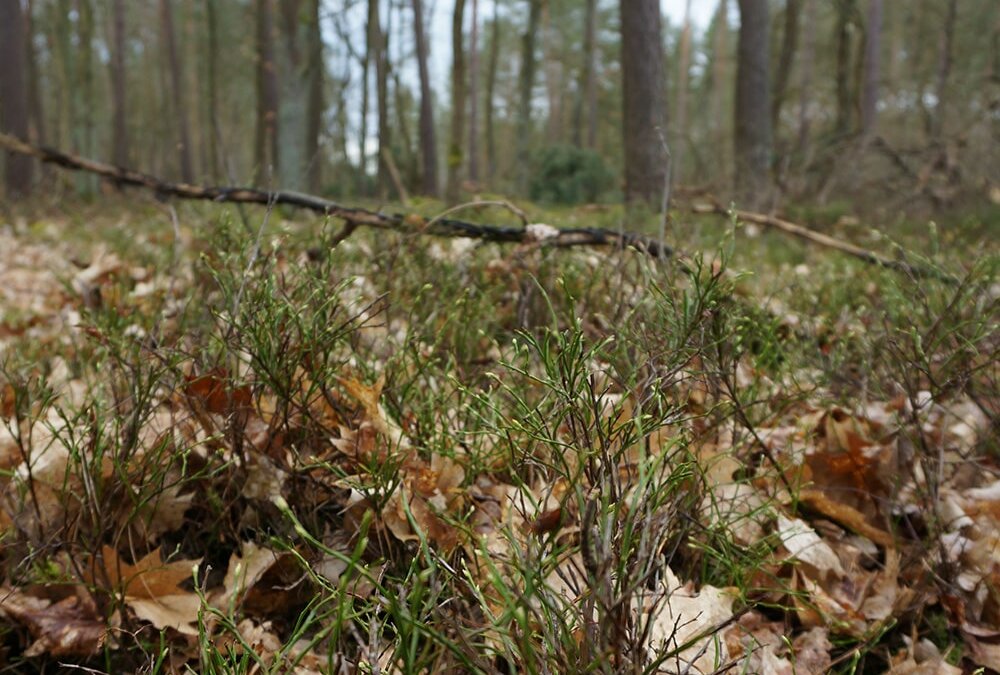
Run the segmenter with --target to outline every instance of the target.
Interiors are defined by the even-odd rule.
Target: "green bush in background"
[[[606,165],[602,157],[596,151],[565,145],[556,145],[543,148],[536,152],[533,159],[533,168],[530,189],[531,199],[540,202],[567,204],[574,204],[597,201],[612,185],[614,174]]]

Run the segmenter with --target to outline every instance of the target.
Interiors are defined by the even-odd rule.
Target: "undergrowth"
[[[851,529],[799,495],[825,483],[769,435],[782,421],[827,410],[814,438],[875,402],[893,401],[900,415],[880,432],[898,446],[896,483],[882,486],[856,466],[848,472],[873,500],[849,504],[925,559],[933,572],[915,583],[952,596],[959,570],[934,548],[950,527],[941,494],[962,461],[992,472],[997,465],[997,255],[986,253],[962,271],[939,250],[927,261],[959,275],[958,283],[911,279],[828,255],[807,257],[797,248],[769,251],[739,228],[700,237],[715,244],[681,266],[646,259],[636,253],[514,248],[360,232],[330,251],[324,244],[336,228],[316,220],[302,228],[278,217],[256,237],[260,214],[252,214],[249,233],[230,217],[185,210],[176,242],[163,225],[147,243],[122,242],[121,257],[142,255],[148,281],[121,262],[80,288],[64,278],[73,316],[66,333],[39,344],[29,333],[11,338],[0,353],[0,407],[13,451],[3,466],[3,576],[6,587],[63,604],[62,621],[82,629],[112,628],[97,641],[65,644],[39,624],[43,606],[12,613],[1,637],[8,669],[31,673],[69,662],[106,672],[442,672],[708,672],[742,666],[722,633],[752,614],[783,622],[790,636],[808,628],[816,600],[800,583],[776,517],[821,515],[843,535]],[[962,643],[958,630],[940,627],[947,607],[931,602],[887,620],[847,629],[831,620],[830,670],[880,672],[911,635],[931,635],[944,653]],[[955,455],[921,412],[960,400],[980,410],[994,430]],[[167,583],[141,565],[152,554],[187,566]],[[681,620],[670,598],[699,591],[707,606]],[[889,565],[889,551],[863,549],[866,570]]]

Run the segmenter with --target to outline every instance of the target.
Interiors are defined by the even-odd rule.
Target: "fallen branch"
[[[335,241],[340,242],[361,226],[392,230],[413,234],[471,238],[500,243],[529,243],[560,247],[595,246],[632,247],[655,258],[675,255],[673,248],[655,239],[632,232],[623,232],[599,228],[578,228],[518,227],[481,224],[438,216],[429,220],[415,214],[388,214],[363,208],[346,206],[314,195],[288,191],[273,192],[251,188],[202,186],[164,181],[147,174],[24,142],[10,135],[0,134],[0,147],[10,152],[29,156],[71,170],[84,171],[105,177],[119,185],[128,185],[148,189],[159,195],[189,199],[231,203],[252,203],[264,205],[286,205],[321,213],[345,221],[345,228]],[[840,251],[868,263],[921,278],[934,278],[951,283],[958,283],[955,278],[937,269],[883,257],[874,252],[770,215],[738,210],[732,212],[715,202],[694,204],[692,213],[734,214],[740,220],[770,227],[822,246]]]
[[[918,278],[933,278],[951,283],[958,283],[956,278],[933,267],[912,264],[902,260],[887,258],[869,250],[777,217],[765,214],[739,210],[729,210],[717,203],[702,203],[692,205],[691,212],[702,214],[715,214],[727,216],[734,216],[741,221],[773,228],[785,233],[825,247],[834,249],[857,258],[867,263],[894,270]]]
[[[614,231],[601,228],[579,228],[551,229],[552,235],[539,240],[539,231],[549,232],[548,228],[514,227],[478,224],[449,218],[436,218],[429,221],[421,216],[410,214],[389,214],[357,207],[350,207],[312,195],[288,191],[271,192],[252,188],[210,187],[164,181],[147,174],[47,148],[35,146],[8,135],[0,134],[0,147],[10,152],[29,156],[71,170],[84,171],[102,176],[119,184],[149,189],[159,195],[227,203],[251,203],[265,205],[287,205],[320,213],[346,221],[345,235],[362,226],[419,234],[470,238],[502,243],[539,243],[558,247],[591,246],[633,247],[653,257],[673,256],[673,249],[651,238],[635,233]]]

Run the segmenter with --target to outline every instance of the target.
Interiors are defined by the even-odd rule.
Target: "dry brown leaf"
[[[228,371],[222,368],[215,368],[202,375],[197,376],[191,375],[185,377],[186,382],[183,391],[190,401],[194,402],[203,407],[205,411],[215,414],[226,414],[234,412],[244,412],[250,409],[252,398],[250,387],[246,385],[233,388]]]
[[[97,615],[96,608],[82,590],[55,602],[49,599],[36,597],[11,588],[5,588],[0,591],[0,612],[21,623],[27,627],[34,641],[25,652],[25,656],[39,656],[45,654],[55,657],[78,656],[92,656],[98,653],[108,639],[108,625],[105,619]]]
[[[235,604],[239,603],[245,595],[267,572],[279,560],[279,554],[273,550],[260,546],[250,541],[246,541],[241,544],[240,554],[232,553],[221,591],[213,599],[213,605],[226,611]]]
[[[123,590],[125,601],[139,617],[150,622],[158,628],[173,628],[185,634],[197,635],[197,628],[191,624],[197,621],[200,599],[195,593],[182,589],[179,585],[191,578],[194,566],[199,564],[200,560],[180,560],[169,563],[162,562],[159,547],[132,565],[122,562],[114,548],[105,545],[103,551],[104,570],[111,587]]]
[[[652,650],[672,649],[706,633],[710,633],[677,655],[677,661],[671,658],[671,663],[678,663],[683,668],[690,666],[689,672],[711,673],[730,659],[725,641],[719,639],[710,631],[731,618],[734,597],[725,590],[705,585],[697,593],[684,584],[667,567],[661,589],[664,595],[655,602],[648,600],[645,606],[639,607],[633,599],[633,611],[645,613],[652,622],[649,645]]]
[[[832,500],[823,491],[811,489],[802,489],[799,494],[799,500],[815,509],[827,517],[880,545],[887,548],[895,547],[895,539],[891,534],[870,524],[864,514],[851,506]]]
[[[810,526],[800,519],[790,519],[779,513],[777,524],[778,528],[778,534],[791,559],[795,559],[808,566],[818,579],[825,580],[832,574],[839,577],[845,574],[840,560],[829,544],[822,540]]]

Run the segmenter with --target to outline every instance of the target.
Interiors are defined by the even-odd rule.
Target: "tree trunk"
[[[179,152],[181,176],[184,181],[189,183],[194,181],[194,175],[191,158],[191,146],[185,88],[183,84],[183,64],[177,48],[170,0],[160,0],[161,17],[163,33],[163,37],[167,51],[172,90],[171,95],[174,105],[174,114],[177,121],[180,143]]]
[[[205,97],[209,127],[208,133],[209,141],[209,169],[212,180],[218,182],[221,177],[221,129],[218,116],[218,68],[219,50],[218,27],[218,0],[206,0],[207,38],[207,56],[206,60],[207,82]]]
[[[620,0],[622,52],[623,118],[625,169],[625,195],[627,203],[642,200],[655,205],[663,194],[666,171],[666,159],[661,140],[665,106],[663,59],[660,7],[659,0]]]
[[[679,182],[683,168],[683,161],[688,137],[687,120],[689,79],[691,48],[691,34],[692,30],[690,14],[691,0],[686,0],[683,26],[678,48],[678,75],[677,94],[676,131],[672,153],[672,166],[671,177],[673,181]]]
[[[563,139],[563,111],[561,85],[561,65],[557,41],[558,36],[552,25],[552,2],[547,2],[543,4],[542,23],[543,45],[543,61],[545,76],[545,84],[548,102],[547,143],[561,143]]]
[[[389,93],[388,88],[389,73],[388,52],[388,37],[381,25],[379,0],[369,0],[368,30],[370,58],[374,58],[376,69],[376,93],[378,113],[378,145],[376,189],[379,197],[386,198],[391,180],[390,171],[385,158],[391,151],[391,130],[388,106]]]
[[[318,192],[321,186],[323,165],[320,154],[320,137],[322,132],[325,103],[323,95],[326,71],[323,58],[323,42],[321,26],[321,0],[309,0],[309,21],[307,29],[307,61],[305,77],[308,83],[308,94],[305,147],[305,155],[307,160],[306,183],[311,191]]]
[[[259,185],[265,182],[273,187],[279,175],[278,98],[278,90],[274,49],[274,39],[273,0],[256,0],[257,38],[257,106],[255,160],[255,184]]]
[[[470,57],[469,95],[468,176],[470,181],[475,184],[479,182],[479,127],[478,122],[479,106],[479,23],[478,0],[471,0]]]
[[[784,23],[781,48],[776,71],[772,107],[772,129],[779,129],[781,110],[784,105],[787,92],[787,87],[796,53],[799,33],[799,19],[802,7],[802,0],[787,0],[785,8]]]
[[[837,0],[836,5],[837,11],[836,38],[836,107],[835,130],[838,135],[845,135],[850,132],[852,115],[851,76],[851,27],[854,8],[854,0]]]
[[[500,38],[500,26],[498,12],[499,0],[494,0],[494,12],[492,22],[490,54],[487,70],[487,77],[485,97],[485,129],[487,148],[487,170],[490,183],[494,181],[497,169],[496,144],[494,121],[494,101],[497,71],[499,58]]]
[[[728,52],[729,38],[728,0],[719,0],[714,20],[714,30],[712,50],[712,88],[710,97],[709,118],[715,130],[712,140],[720,156],[719,166],[726,167],[730,166],[729,159],[730,144],[727,131],[728,125],[726,119],[726,102],[729,56]],[[723,182],[728,185],[729,181],[727,177]]]
[[[587,148],[595,148],[597,136],[597,89],[595,56],[597,0],[586,0],[583,39],[583,64],[574,114],[573,143],[579,147],[583,147],[585,142]],[[586,138],[584,138],[583,126],[586,126]]]
[[[519,82],[519,105],[516,128],[517,132],[516,145],[517,183],[521,192],[526,192],[528,185],[531,139],[531,128],[532,96],[534,87],[536,64],[536,42],[543,0],[529,0],[529,14],[527,28],[522,40],[522,55]]]
[[[739,0],[740,18],[737,65],[735,119],[735,148],[736,192],[741,205],[748,208],[757,208],[767,202],[769,196],[772,147],[772,135],[769,84],[769,22],[767,0]]]
[[[466,106],[467,102],[465,56],[463,40],[464,12],[465,0],[455,0],[452,27],[453,64],[452,69],[452,103],[450,136],[447,160],[447,173],[446,196],[447,201],[453,203],[458,201],[463,159],[462,145],[464,141]]]
[[[89,156],[93,156],[94,144],[95,108],[93,63],[94,21],[94,12],[91,0],[75,0],[77,36],[77,44],[73,54],[77,86],[75,92],[79,99],[73,104],[79,119],[73,120],[74,133],[79,150]],[[79,176],[77,180],[78,189],[85,194],[94,193],[98,184],[95,176]]]
[[[879,91],[881,39],[882,27],[882,0],[869,0],[869,6],[865,45],[863,97],[861,115],[861,129],[864,136],[868,137],[874,133],[877,113]]]
[[[422,165],[422,190],[425,195],[437,197],[439,193],[437,149],[433,102],[428,65],[428,52],[427,37],[425,32],[422,0],[411,0],[414,16],[414,27],[421,95],[419,118],[419,131]]]
[[[812,100],[812,82],[815,59],[816,45],[816,18],[817,0],[805,0],[805,40],[800,70],[799,87],[798,131],[797,152],[801,155],[805,155],[809,144],[810,126],[810,108]]]
[[[957,16],[957,0],[947,0],[946,13],[940,38],[939,61],[935,94],[937,100],[934,115],[932,119],[932,136],[936,139],[940,139],[945,132],[947,111],[950,104],[949,80],[953,62],[953,53],[954,33]]]
[[[0,0],[0,119],[3,131],[25,141],[29,141],[28,91],[25,71],[26,37],[24,33],[26,25],[21,13],[20,0]],[[6,194],[11,198],[27,196],[31,189],[32,169],[31,158],[6,152],[5,173]]]
[[[31,140],[39,145],[44,145],[46,141],[44,111],[40,90],[40,80],[37,55],[34,44],[35,27],[34,20],[34,0],[28,0],[24,8],[25,63],[27,82],[29,132]]]
[[[112,109],[112,162],[121,167],[129,166],[129,151],[127,119],[125,52],[125,7],[124,0],[112,0],[112,38],[110,46],[110,69]]]

